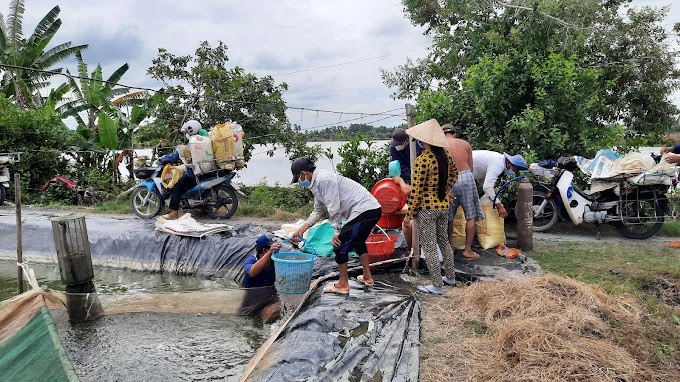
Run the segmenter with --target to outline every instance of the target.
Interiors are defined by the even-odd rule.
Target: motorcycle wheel
[[[655,235],[662,227],[664,223],[664,209],[657,203],[647,200],[629,201],[623,205],[622,217],[622,221],[613,223],[618,232],[628,238],[635,239],[645,239]]]
[[[228,219],[236,212],[238,205],[238,199],[235,190],[231,187],[221,184],[213,187],[211,190],[210,199],[206,207],[206,210],[211,217],[215,219]]]
[[[533,230],[537,232],[545,232],[552,228],[557,222],[559,218],[559,213],[557,204],[552,198],[548,199],[543,211],[540,216],[535,216],[545,198],[546,193],[540,192],[533,192],[533,210],[534,214],[533,221]]]
[[[6,191],[4,187],[5,186],[0,185],[0,206],[2,206],[6,197]]]
[[[159,193],[155,190],[151,191],[145,187],[138,187],[133,192],[131,196],[131,206],[134,213],[139,217],[143,219],[150,219],[157,215],[161,210],[163,206],[163,202]],[[144,204],[144,200],[148,196],[148,198]]]

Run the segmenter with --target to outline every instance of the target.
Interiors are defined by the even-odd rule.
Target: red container
[[[403,193],[398,185],[392,179],[383,179],[377,183],[371,190],[371,194],[375,196],[382,208],[382,214],[390,214],[400,210],[405,204],[407,200],[407,196]]]
[[[405,215],[401,214],[383,214],[377,224],[380,228],[387,229],[395,229],[400,228],[403,221]]]
[[[368,252],[369,263],[373,263],[391,259],[395,249],[396,236],[387,234],[370,234],[366,241]]]

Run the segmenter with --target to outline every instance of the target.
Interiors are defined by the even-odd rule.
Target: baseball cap
[[[295,183],[296,177],[300,172],[305,171],[314,171],[316,167],[314,163],[309,158],[305,157],[301,157],[294,160],[291,165],[291,170],[293,177],[291,183]]]
[[[256,245],[258,249],[261,249],[266,247],[270,247],[274,242],[272,235],[264,234],[262,235],[256,239]]]
[[[456,131],[454,127],[450,124],[446,124],[442,126],[442,130],[445,134],[449,133],[452,134],[456,134]]]
[[[527,168],[526,162],[522,155],[518,154],[513,156],[507,153],[504,153],[505,158],[513,165],[519,169],[520,170],[527,170],[528,166]]]
[[[404,141],[406,141],[409,137],[408,135],[403,128],[397,128],[393,133],[391,142],[390,143],[391,146],[395,146],[402,145]]]

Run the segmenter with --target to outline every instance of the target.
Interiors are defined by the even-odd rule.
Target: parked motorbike
[[[583,222],[612,224],[623,236],[634,239],[645,239],[654,235],[662,228],[666,216],[672,216],[667,198],[665,194],[670,186],[666,184],[654,184],[636,185],[631,183],[624,177],[620,178],[616,187],[605,190],[593,195],[588,195],[572,182],[574,178],[573,171],[579,167],[575,159],[559,160],[555,169],[547,169],[538,176],[539,181],[534,185],[533,204],[534,217],[533,226],[535,231],[541,232],[548,231],[560,220],[568,220],[577,226]],[[673,186],[678,181],[674,176],[671,180]],[[658,164],[659,157],[654,157]]]
[[[10,180],[9,165],[19,162],[20,158],[20,153],[2,153],[0,156],[0,204],[1,206],[4,202],[8,193],[10,185]]]
[[[238,206],[238,200],[235,187],[230,180],[237,174],[230,170],[220,170],[196,176],[197,184],[182,195],[180,202],[180,209],[184,211],[201,210],[208,213],[213,219],[228,219],[235,213]],[[162,185],[161,175],[164,165],[159,165],[155,167],[146,167],[134,169],[135,177],[145,180],[137,185],[131,196],[131,206],[136,215],[144,219],[150,219],[157,215],[169,202],[171,194],[171,189],[167,189]]]

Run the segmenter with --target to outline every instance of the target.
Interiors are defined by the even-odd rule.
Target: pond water
[[[181,313],[124,313],[105,316],[94,322],[69,324],[67,311],[51,310],[59,333],[81,381],[238,381],[250,359],[257,349],[268,337],[272,327],[264,324],[258,319],[221,314]],[[132,295],[146,293],[202,291],[222,291],[237,286],[228,281],[95,268],[95,284],[100,294]],[[16,295],[16,280],[17,274],[15,262],[0,262],[0,301]],[[63,291],[57,265],[31,264],[41,286]]]
[[[282,185],[286,186],[290,184],[291,177],[290,170],[290,162],[286,155],[284,150],[280,148],[273,151],[273,155],[269,157],[268,153],[272,147],[271,145],[256,145],[253,151],[253,155],[245,168],[238,171],[234,181],[248,186],[260,184],[275,185]],[[317,144],[326,149],[330,149],[334,155],[332,160],[323,155],[316,163],[317,167],[330,170],[335,170],[335,166],[342,161],[342,157],[337,154],[339,148],[347,142],[341,141],[330,141],[328,142],[312,142],[308,143],[309,147]],[[151,156],[151,149],[134,150],[139,155],[144,155]],[[128,177],[128,170],[121,165],[120,170],[123,177]],[[386,144],[388,140],[383,141],[374,141],[374,147]]]

